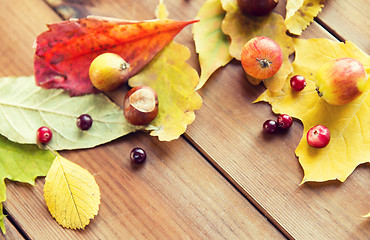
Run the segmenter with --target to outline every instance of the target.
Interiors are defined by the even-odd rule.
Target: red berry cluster
[[[272,120],[266,120],[263,124],[263,131],[268,134],[272,134],[277,132],[279,130],[285,130],[289,129],[292,125],[293,124],[293,120],[290,116],[286,114],[279,115],[276,121]]]

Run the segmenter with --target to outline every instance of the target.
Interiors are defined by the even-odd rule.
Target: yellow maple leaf
[[[225,12],[222,7],[220,0],[207,0],[198,12],[197,16],[200,20],[199,22],[194,24],[192,31],[194,35],[194,39],[196,50],[199,55],[199,61],[201,69],[200,81],[196,89],[197,90],[201,88],[212,74],[220,67],[224,66],[232,60],[232,57],[229,52],[229,48],[230,42],[227,36],[221,31],[221,25],[225,15]]]
[[[194,111],[200,108],[202,104],[202,99],[195,89],[199,82],[199,76],[195,69],[190,66],[186,61],[190,56],[190,50],[185,46],[171,41],[140,73],[129,79],[129,85],[132,87],[143,85],[151,86],[157,92],[159,104],[159,111],[157,116],[145,129],[151,131],[150,135],[157,136],[160,141],[170,141],[176,139],[185,132],[187,126],[195,120],[195,115]]]
[[[284,18],[280,15],[275,13],[270,13],[269,15],[261,17],[250,17],[243,15],[238,6],[236,0],[221,0],[222,6],[226,12],[226,15],[222,24],[222,29],[224,33],[230,36],[231,40],[229,51],[233,57],[239,60],[241,59],[241,51],[246,42],[251,39],[258,36],[265,36],[270,38],[277,42],[281,48],[283,53],[283,63],[280,69],[273,77],[263,80],[265,86],[268,89],[275,92],[281,90],[287,77],[292,71],[292,67],[288,56],[294,52],[294,46],[293,39],[286,34],[287,29],[284,22]],[[247,75],[247,79],[254,85],[260,84],[261,80],[253,78]]]
[[[57,222],[64,227],[74,229],[83,229],[98,212],[100,201],[100,193],[99,188],[94,178],[87,170],[72,162],[60,156],[57,156],[52,165],[45,179],[44,192],[45,201],[50,212]]]
[[[369,91],[365,92],[362,96],[350,103],[342,106],[335,106],[328,104],[318,96],[315,90],[315,80],[316,73],[320,66],[331,59],[346,57],[350,57],[358,59],[369,71],[370,67],[370,60],[369,56],[358,48],[351,42],[342,43],[336,42],[326,39],[295,39],[296,54],[296,58],[292,65],[294,70],[291,76],[296,75],[301,75],[305,77],[307,81],[307,86],[302,92],[296,92],[292,90],[288,80],[280,92],[273,93],[267,89],[256,101],[267,101],[272,105],[272,109],[276,114],[285,113],[301,120],[303,124],[304,128],[303,136],[296,150],[296,154],[299,158],[300,163],[304,170],[305,175],[302,182],[311,181],[325,181],[337,179],[344,182],[359,164],[369,162],[370,150],[370,133],[369,129],[370,125],[370,96]],[[311,147],[307,144],[306,135],[309,129],[317,124],[321,124],[327,126],[331,132],[331,140],[327,147],[320,149]]]
[[[286,12],[285,23],[290,33],[297,35],[301,35],[301,34],[311,23],[314,19],[321,11],[324,6],[325,0],[288,0],[286,6]]]

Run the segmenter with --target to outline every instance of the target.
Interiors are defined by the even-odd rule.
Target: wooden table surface
[[[299,185],[303,177],[303,171],[294,153],[302,135],[303,127],[299,121],[295,121],[292,127],[286,134],[266,137],[260,130],[265,119],[276,118],[268,104],[251,104],[264,90],[264,86],[253,86],[246,81],[240,63],[233,61],[224,68],[216,72],[199,92],[203,99],[203,107],[196,111],[196,120],[179,139],[171,142],[161,142],[145,133],[134,133],[93,149],[66,151],[60,152],[63,156],[89,170],[95,177],[101,191],[101,203],[99,213],[83,231],[63,229],[49,214],[43,196],[44,178],[38,178],[35,186],[7,181],[7,199],[4,204],[6,235],[0,234],[0,239],[216,239],[370,239],[370,221],[360,216],[370,212],[370,183],[369,164],[360,165],[344,183],[336,181]],[[46,24],[60,21],[70,17],[84,17],[91,14],[136,20],[153,19],[157,0],[0,0],[0,42],[0,76],[20,76],[33,74],[33,43],[37,35],[46,30]],[[311,26],[303,33],[302,38],[322,37],[339,40],[350,40],[366,52],[370,52],[370,28],[368,18],[370,4],[369,0],[328,0],[322,12]],[[205,0],[165,0],[171,19],[184,20],[193,19]],[[192,56],[189,62],[199,72],[199,65],[195,51],[190,25],[174,39],[190,48]],[[148,156],[147,163],[140,169],[133,169],[128,158],[131,149],[138,146],[144,148]],[[123,95],[113,92],[108,95],[121,106]],[[277,11],[285,16],[285,1],[280,1]]]

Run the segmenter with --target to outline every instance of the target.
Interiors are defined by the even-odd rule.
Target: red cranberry
[[[302,91],[305,87],[307,83],[306,84],[306,80],[304,76],[298,75],[293,76],[290,80],[290,84],[292,89],[296,91]]]
[[[42,143],[46,144],[47,143],[51,140],[52,136],[52,132],[48,127],[44,126],[42,127],[40,127],[37,131],[36,136],[37,134],[37,140]]]
[[[285,130],[289,129],[292,125],[293,124],[293,120],[290,116],[286,114],[284,114],[280,115],[277,119],[277,123],[279,128]]]

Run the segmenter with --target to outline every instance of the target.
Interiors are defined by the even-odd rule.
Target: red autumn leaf
[[[39,35],[36,40],[36,50],[34,60],[34,65],[36,84],[44,88],[62,88],[70,92],[71,96],[99,92],[91,84],[88,74],[88,70],[91,63],[94,58],[102,53],[109,52],[117,53],[130,64],[130,76],[134,75],[138,72],[165,46],[186,26],[197,21],[154,20],[137,22],[131,22],[113,19],[95,18],[90,17],[76,20],[70,20],[48,25],[49,30]]]

